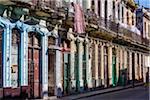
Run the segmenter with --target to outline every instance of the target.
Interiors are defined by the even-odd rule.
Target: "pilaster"
[[[86,52],[85,50],[86,54],[86,74],[87,78],[86,76],[87,80],[88,88],[92,88],[92,75],[91,71],[92,73],[91,68],[91,59],[89,57],[90,53],[89,55],[89,41],[86,41]]]
[[[62,61],[63,57],[62,52],[59,48],[57,49],[56,50],[56,74],[55,78],[56,76],[56,81],[55,94],[60,95],[56,93],[58,93],[57,91],[59,87],[61,90],[60,92],[59,90],[59,94],[61,92],[63,91],[63,83],[62,85],[63,81],[63,72],[62,74],[63,70]],[[56,46],[58,46],[58,37],[56,40]]]
[[[132,80],[132,53],[133,52],[129,51],[129,80]]]
[[[104,45],[102,43],[101,48],[101,73],[102,85],[104,85]]]
[[[21,59],[22,57],[20,66],[21,68],[20,72],[21,76],[21,81],[20,79],[21,83],[21,86],[28,86],[28,34],[26,30],[27,28],[27,26],[23,24],[21,35]]]
[[[42,38],[42,96],[45,100],[48,96],[48,56],[47,51],[48,47],[47,49],[48,45],[48,37],[44,35]]]
[[[112,46],[110,44],[108,47],[108,72],[109,70],[108,74],[109,76],[108,75],[109,79],[109,85],[113,84],[112,83]]]
[[[3,43],[4,43],[3,47],[4,45],[3,50],[3,86],[4,88],[11,87],[11,64],[10,66],[11,62],[11,53],[10,55],[11,51],[10,53],[11,49],[11,39],[12,41],[11,36],[11,26],[10,25],[6,25],[6,27],[4,29],[4,35],[3,36],[4,40]]]
[[[141,53],[139,53],[139,67],[138,65],[139,69],[139,79],[142,79],[142,70],[141,65],[142,67],[141,62]]]
[[[72,82],[71,87],[74,88],[75,88],[76,85],[75,80],[75,52],[76,50],[75,45],[75,41],[73,39],[70,43],[70,50],[71,48],[70,53],[70,63],[71,61],[70,66],[71,66],[70,71],[71,77],[70,75],[71,79],[71,84]]]
[[[116,47],[116,70],[117,80],[118,82],[119,76],[119,49],[116,45],[115,49]]]
[[[78,61],[79,59],[78,63],[79,71],[79,76],[80,88],[83,88],[83,40],[79,40],[78,44],[79,43],[78,45],[80,46],[77,48],[79,50],[78,55]]]
[[[96,40],[94,44],[95,44],[95,49],[94,47],[95,51],[95,75],[96,87],[99,85],[98,72],[98,44]]]
[[[137,53],[135,51],[134,56],[135,59],[134,62],[135,67],[134,65],[135,71],[135,79],[139,80],[138,79],[138,70],[137,57]]]

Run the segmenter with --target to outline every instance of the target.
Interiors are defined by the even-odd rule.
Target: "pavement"
[[[89,97],[87,97],[79,99],[77,100],[149,100],[149,91],[148,87],[146,90],[144,86],[138,86],[140,87],[131,88],[119,91],[112,92],[110,93],[106,93],[101,95],[97,95]]]
[[[99,90],[87,92],[86,93],[82,93],[73,95],[66,96],[59,99],[49,98],[51,100],[74,100],[81,99],[82,100],[83,97],[83,99],[84,100],[85,97],[86,99],[87,100],[87,97],[88,98],[98,95],[102,94],[111,93],[112,91],[112,93],[116,91],[116,92],[121,90],[125,90],[126,89],[127,90],[133,87],[131,86],[133,85],[129,85],[125,86],[121,86],[105,89]],[[136,82],[135,87],[141,86],[144,84],[142,83],[137,83]],[[89,100],[101,100],[99,99],[88,99]],[[130,99],[133,100],[138,100],[136,99]],[[108,100],[110,99],[106,99],[104,100]]]

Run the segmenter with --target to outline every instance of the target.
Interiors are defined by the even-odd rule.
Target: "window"
[[[150,39],[150,23],[148,26],[148,36]]]
[[[145,21],[144,24],[144,31],[146,35],[146,33],[147,27],[146,29],[147,25]]]
[[[107,20],[107,1],[105,0],[105,4],[104,8],[105,14],[105,20]]]
[[[122,23],[124,23],[124,7],[122,7]]]
[[[132,16],[132,25],[134,25],[134,16]]]
[[[129,26],[129,13],[127,11],[127,23]]]
[[[101,15],[101,2],[102,1],[98,0],[98,12],[99,18]]]
[[[50,46],[51,45],[55,45],[55,38],[50,36],[49,38],[48,36],[48,45]]]
[[[120,20],[120,4],[118,4],[118,20]]]
[[[19,86],[19,72],[20,58],[20,34],[18,30],[17,29],[13,29],[12,32],[12,45],[11,58],[12,56],[11,63],[12,61],[11,66],[11,76],[12,74],[11,79],[11,84],[13,88],[15,88]]]
[[[95,11],[95,4],[94,0],[92,0],[91,6],[92,4],[91,8],[94,13]]]
[[[113,1],[113,19],[115,19],[115,1]]]

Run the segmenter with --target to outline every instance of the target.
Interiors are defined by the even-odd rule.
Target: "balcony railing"
[[[87,22],[91,24],[95,24],[99,26],[99,29],[105,28],[105,29],[113,32],[117,34],[125,37],[131,40],[132,41],[143,44],[149,46],[150,44],[150,40],[149,40],[146,38],[142,38],[142,36],[128,28],[124,27],[120,24],[114,21],[106,19],[107,18],[101,18],[103,17],[98,18],[93,12],[87,12],[86,14],[85,12],[86,20]],[[111,33],[110,31],[109,33]]]

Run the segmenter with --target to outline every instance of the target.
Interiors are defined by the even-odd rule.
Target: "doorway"
[[[114,47],[112,50],[112,55],[113,53],[112,58],[112,82],[113,86],[116,86],[117,82],[116,71],[116,51]]]
[[[41,39],[40,35],[36,34],[38,33],[32,32],[28,34],[28,77],[29,93],[29,98],[39,98],[40,96],[40,75],[41,59]]]
[[[63,86],[65,87],[63,87],[64,89],[64,94],[68,94],[70,89],[70,81],[71,83],[70,76],[70,53],[68,52],[64,52],[63,55],[63,59],[64,73],[64,78],[63,76],[64,80],[63,84],[65,84]]]
[[[55,67],[56,61],[56,54],[55,50],[51,49],[49,49],[48,54],[48,95],[50,96],[54,96],[55,94],[55,71],[56,65]]]

